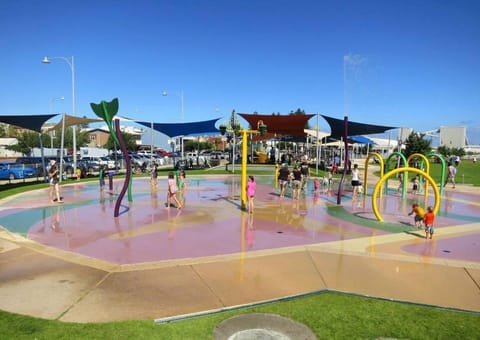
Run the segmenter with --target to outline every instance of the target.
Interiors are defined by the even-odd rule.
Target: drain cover
[[[214,336],[214,340],[252,340],[256,339],[273,340],[294,340],[299,339],[312,340],[317,339],[314,333],[306,326],[291,319],[274,314],[256,313],[251,313],[235,316],[225,320],[215,327]]]

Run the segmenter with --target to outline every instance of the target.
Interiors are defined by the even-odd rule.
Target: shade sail
[[[171,138],[181,136],[196,135],[204,133],[217,133],[220,131],[215,127],[215,123],[221,118],[211,119],[213,120],[195,122],[179,123],[153,123],[153,128],[154,130],[162,133],[166,135]],[[135,122],[144,126],[150,128],[152,127],[152,122],[138,121],[135,120]]]
[[[365,136],[359,135],[361,136],[353,136],[349,139],[356,143],[363,144],[368,144],[372,145],[377,144],[373,140]]]
[[[37,132],[41,132],[41,128],[43,124],[51,118],[58,114],[45,114],[41,115],[0,115],[0,122],[20,127],[25,129],[32,130]]]
[[[330,133],[321,131],[319,129],[319,131],[312,129],[304,129],[304,131],[308,136],[316,138],[318,136],[319,139],[323,139],[323,138],[331,136],[330,135]]]
[[[399,127],[387,126],[375,125],[348,121],[347,130],[348,128],[348,136],[353,136],[373,134],[382,133],[388,130],[395,129]],[[329,125],[331,129],[331,137],[337,139],[344,137],[344,119],[338,119],[323,115],[320,115],[325,119]]]
[[[65,115],[65,127],[67,127],[77,125],[81,125],[91,123],[102,122],[105,120],[99,119],[95,119],[78,117],[78,116]],[[49,129],[49,131],[52,130],[57,130],[62,129],[63,119],[63,117],[57,124]]]
[[[267,127],[268,134],[272,135],[292,136],[303,137],[307,135],[304,130],[307,124],[308,120],[314,116],[313,114],[297,115],[266,115],[256,114],[238,113],[241,117],[245,119],[250,125],[252,129],[256,129],[258,121],[262,121]]]

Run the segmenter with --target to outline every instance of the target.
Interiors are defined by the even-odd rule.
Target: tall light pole
[[[64,96],[60,97],[51,98],[49,102],[49,114],[53,113],[52,112],[52,109],[54,101],[59,100],[64,100]],[[54,130],[50,131],[51,145],[51,149],[53,149],[53,134]]]
[[[41,63],[47,64],[51,64],[51,60],[58,59],[65,61],[69,66],[71,70],[72,92],[72,115],[76,117],[76,112],[75,89],[75,75],[74,56],[68,57],[50,57],[45,56]],[[72,137],[73,141],[73,171],[76,171],[77,167],[77,158],[76,135],[76,128],[77,127],[73,126]],[[63,155],[63,149],[60,158],[60,170],[62,171]],[[60,177],[64,174],[62,172]],[[65,120],[65,115],[63,119]],[[65,124],[64,120],[63,124]]]
[[[180,122],[184,123],[184,93],[182,89],[179,93],[176,93],[179,97],[181,101],[181,111]],[[168,96],[168,92],[167,91],[163,91],[162,94],[162,96]]]
[[[183,123],[184,121],[184,93],[182,89],[179,93],[176,93],[179,97],[181,101],[181,111],[180,122]],[[181,145],[181,158],[183,159],[184,154],[183,141],[183,137],[180,137]],[[168,94],[168,92],[167,91],[163,91],[162,94],[162,96],[167,96]]]

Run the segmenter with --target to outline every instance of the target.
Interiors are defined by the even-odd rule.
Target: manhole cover
[[[317,339],[314,333],[306,326],[293,320],[274,314],[254,313],[235,316],[225,320],[215,327],[214,336],[214,340],[252,340],[256,339],[269,340],[294,340],[299,339],[312,340]]]

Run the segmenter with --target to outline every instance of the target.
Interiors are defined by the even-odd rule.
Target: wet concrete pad
[[[196,270],[226,306],[232,306],[255,302],[261,300],[268,300],[324,289],[325,286],[306,251],[301,251],[273,255],[241,258],[229,261],[198,264],[194,266]]]
[[[392,260],[366,256],[359,256],[339,254],[312,252],[312,257],[322,275],[325,279],[328,288],[341,291],[403,301],[414,301],[418,303],[428,304],[446,307],[480,311],[479,288],[463,268],[443,266],[419,261],[415,262]]]
[[[217,298],[190,266],[177,266],[158,269],[113,273],[103,282],[80,301],[66,314],[62,317],[61,321],[92,322],[104,322],[116,320],[153,319],[219,308],[223,307]]]
[[[48,256],[23,248],[18,248],[11,251],[0,253],[0,309],[11,312],[49,319],[55,319],[59,317],[89,290],[95,286],[105,276],[107,272],[72,263]]]

